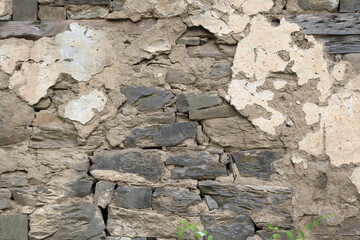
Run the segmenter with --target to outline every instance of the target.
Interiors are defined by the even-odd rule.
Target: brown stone
[[[37,0],[13,0],[13,20],[16,21],[37,21],[38,4]]]
[[[28,136],[25,130],[25,129],[15,127],[10,125],[6,125],[0,124],[0,146],[1,146],[9,145],[17,143],[22,142],[28,139]]]
[[[66,18],[66,9],[63,7],[56,7],[40,6],[39,9],[38,15],[40,20],[65,20]]]

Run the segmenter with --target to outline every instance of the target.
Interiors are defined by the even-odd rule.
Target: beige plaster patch
[[[261,12],[268,12],[273,6],[274,5],[273,0],[246,0],[243,5],[243,10],[245,14],[250,15],[254,15]]]

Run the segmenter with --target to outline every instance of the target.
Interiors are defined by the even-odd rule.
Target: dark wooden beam
[[[347,36],[317,36],[317,39],[323,41],[326,47],[326,49],[329,54],[339,54],[356,53],[360,53],[360,35],[349,35]]]
[[[50,37],[54,36],[59,33],[63,32],[70,29],[69,27],[71,23],[77,23],[92,27],[98,28],[111,27],[115,27],[120,30],[124,31],[127,35],[139,35],[144,31],[152,27],[156,22],[156,20],[150,19],[146,19],[135,23],[129,20],[107,21],[109,20],[74,20],[52,21],[10,21],[0,22],[0,39],[11,38],[9,37],[22,38],[34,40],[38,39],[42,37]]]

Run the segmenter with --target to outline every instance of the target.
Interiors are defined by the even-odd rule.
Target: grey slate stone
[[[127,98],[129,103],[137,107],[138,110],[143,111],[154,111],[162,108],[174,98],[173,93],[144,86],[125,86],[121,91]]]
[[[173,155],[167,158],[166,163],[168,165],[173,165],[177,166],[182,167],[196,166],[206,164],[214,164],[219,163],[219,155],[211,154],[207,152],[201,152],[199,153],[189,154]]]
[[[21,214],[4,214],[0,215],[0,239],[7,240],[28,240],[28,219],[27,215]]]
[[[218,209],[218,205],[215,200],[210,197],[209,195],[205,195],[204,198],[204,199],[210,210]]]
[[[249,151],[235,152],[231,154],[241,175],[245,177],[254,177],[259,178],[265,180],[269,180],[271,175],[276,172],[273,169],[271,164],[275,161],[280,159],[283,155],[285,151],[279,150],[251,150]]]
[[[270,209],[279,216],[285,217],[287,222],[291,222],[291,210],[292,192],[289,188],[269,186],[239,186],[234,184],[222,183],[214,181],[204,181],[199,183],[199,188],[202,195],[210,195],[217,203],[220,209],[229,209],[243,215],[250,215],[262,209]]]
[[[172,213],[170,212],[180,213],[184,213],[188,211],[190,207],[197,204],[201,202],[200,195],[195,193],[189,192],[185,192],[177,190],[172,190],[162,188],[156,189],[153,195],[152,201],[151,205],[154,210],[161,212],[165,212]]]
[[[180,122],[180,123],[157,125],[141,128],[135,128],[126,138],[124,143],[126,147],[139,147],[143,148],[154,147],[170,146],[174,146],[189,138],[196,138],[197,125],[196,122]]]
[[[338,8],[339,4],[339,0],[325,0],[321,1],[315,0],[299,0],[298,3],[299,6],[304,10],[313,10],[320,11],[325,10],[330,11],[334,11]]]
[[[115,186],[115,183],[103,181],[99,181],[101,182],[96,183],[94,199],[94,204],[104,209],[106,208],[106,207],[111,201]]]
[[[94,185],[94,180],[92,179],[83,179],[72,183],[69,185],[68,186],[70,190],[70,194],[69,195],[73,197],[85,197],[91,195],[92,189],[93,183]]]
[[[10,209],[12,206],[11,201],[8,199],[0,198],[0,210]]]
[[[118,187],[115,191],[115,195],[114,202],[116,206],[124,208],[132,209],[136,209],[149,208],[151,205],[152,188],[140,188],[122,187]]]
[[[110,4],[110,0],[56,0],[52,5],[56,6],[73,5],[108,5]]]
[[[0,187],[17,187],[24,186],[28,185],[27,174],[24,172],[20,171],[16,171],[14,172],[10,172],[2,173],[0,176]]]
[[[39,206],[42,204],[38,197],[36,196],[36,192],[32,192],[27,189],[21,188],[15,188],[11,190],[13,197],[13,198],[16,203],[21,205],[24,206]]]
[[[13,20],[16,21],[37,21],[38,4],[37,0],[13,0]]]
[[[168,68],[167,74],[165,80],[167,83],[172,84],[183,84],[185,85],[192,84],[196,81],[196,77],[193,74],[170,68]]]
[[[39,9],[38,15],[40,20],[45,21],[45,20],[49,21],[60,20],[66,20],[66,9],[63,7],[56,7],[40,6]]]
[[[210,41],[207,43],[202,45],[196,46],[190,46],[187,48],[189,57],[192,58],[198,58],[211,57],[217,59],[226,59],[231,56],[228,55],[228,54],[221,51],[219,49],[217,45],[214,41]]]
[[[193,110],[189,112],[189,118],[192,120],[202,120],[216,118],[221,118],[234,117],[239,115],[239,114],[232,106],[228,105],[221,105],[223,106],[219,106],[203,109]]]
[[[232,72],[231,71],[232,64],[224,64],[218,63],[213,66],[211,71],[210,74],[210,79],[217,80],[226,77],[230,77]]]
[[[123,6],[125,2],[125,0],[113,0],[113,5],[112,3],[113,9],[113,10],[118,11],[122,10]]]
[[[340,0],[340,6],[339,11],[342,12],[355,12],[360,11],[360,1],[356,0]]]
[[[21,142],[28,140],[29,137],[25,130],[25,128],[18,127],[10,125],[0,124],[0,146],[3,146],[15,144]]]
[[[186,112],[199,109],[207,108],[219,105],[221,104],[222,100],[217,94],[218,93],[199,93],[191,92],[193,93],[188,93],[179,95],[179,96],[176,103],[177,107],[180,112]]]
[[[212,215],[206,215],[201,217],[202,221],[209,233],[209,234],[213,235],[214,239],[229,240],[244,240],[249,237],[254,236],[255,232],[255,228],[250,218],[246,216],[240,216],[232,217],[228,216]]]
[[[146,179],[154,182],[159,181],[164,173],[164,165],[157,150],[114,150],[112,151],[105,151],[95,154],[93,161],[95,164],[91,167],[90,171],[99,170],[111,170],[116,171],[120,173],[133,173],[145,178]]]
[[[200,45],[200,38],[198,37],[187,37],[185,36],[180,38],[175,42],[178,44],[184,44],[190,46],[195,46]]]

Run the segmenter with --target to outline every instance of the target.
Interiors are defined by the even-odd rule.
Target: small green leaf
[[[300,230],[298,230],[298,232],[302,239],[305,239],[305,237],[304,233]]]
[[[326,220],[327,217],[324,215],[321,216],[323,220]]]
[[[335,218],[335,214],[333,213],[331,213],[331,215],[334,219]]]
[[[193,229],[193,231],[197,233],[198,231],[199,233],[199,230],[196,226],[192,225],[189,226]]]
[[[197,233],[195,235],[198,239],[202,238],[201,234]]]
[[[268,228],[271,230],[273,230],[273,228],[274,228],[272,224],[268,224]]]
[[[286,233],[290,240],[294,239],[295,238],[294,234],[290,231],[286,231]]]
[[[306,227],[309,232],[312,228],[313,227],[309,224],[306,224]]]
[[[316,228],[319,224],[319,221],[318,220],[314,220],[313,224]]]
[[[274,230],[277,231],[280,229],[278,227],[274,227]]]
[[[203,232],[204,236],[207,236],[208,232],[207,234],[207,230],[204,230]]]
[[[179,229],[178,234],[179,239],[181,239],[183,235],[183,231],[181,229],[180,231]]]
[[[210,236],[206,239],[208,240],[212,240],[213,239],[213,235],[208,235]]]
[[[281,235],[277,233],[276,233],[272,235],[274,236],[273,237],[277,239],[281,237]]]

